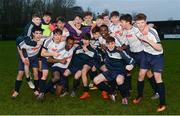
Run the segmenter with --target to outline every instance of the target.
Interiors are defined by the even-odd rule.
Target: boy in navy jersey
[[[94,82],[98,87],[101,91],[104,90],[108,92],[110,96],[110,97],[114,102],[115,100],[115,96],[111,87],[106,84],[108,83],[104,83],[109,81],[111,81],[110,82],[115,80],[117,84],[119,90],[123,98],[122,99],[122,104],[128,104],[128,98],[127,100],[128,94],[128,92],[125,86],[124,82],[125,74],[126,70],[132,70],[134,66],[133,67],[134,63],[133,57],[132,59],[125,51],[119,51],[115,45],[115,39],[112,37],[108,37],[106,41],[107,45],[105,61],[104,62],[107,69],[108,70],[100,74],[94,78]],[[127,64],[129,65],[126,65]]]

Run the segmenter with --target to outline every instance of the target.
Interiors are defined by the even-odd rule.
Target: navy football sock
[[[161,83],[157,83],[159,96],[160,103],[161,105],[165,105],[166,104],[165,95],[165,86],[163,82]]]
[[[120,85],[118,85],[118,89],[120,92],[123,98],[128,97],[128,90],[126,89],[126,85],[124,83]]]
[[[18,92],[19,92],[22,82],[22,80],[16,80],[15,83],[15,91]]]
[[[89,74],[91,80],[95,79],[93,78],[96,77],[98,75],[97,71],[90,71]]]
[[[46,89],[46,80],[42,80],[41,78],[39,85],[40,89],[40,93],[41,92],[45,93]]]
[[[84,91],[84,92],[88,92],[89,90],[89,86],[85,86],[83,87]]]
[[[131,83],[132,78],[131,75],[127,75],[125,79],[127,87],[128,90],[132,90],[132,81]]]
[[[154,92],[155,93],[159,92],[157,90],[157,86],[154,76],[150,77],[152,78],[148,78],[150,84]]]
[[[64,77],[65,79],[65,85],[64,86],[66,91],[68,92],[69,90],[69,81],[68,77]]]
[[[29,82],[30,81],[30,77],[26,77],[26,81]]]
[[[53,87],[54,85],[54,84],[51,79],[47,84],[46,87],[46,93],[49,92],[50,92],[55,89]]]
[[[103,82],[100,83],[96,86],[102,91],[106,91],[110,94],[113,94],[113,92],[112,88],[108,86],[108,85]]]
[[[35,91],[38,90],[39,86],[39,80],[34,80],[35,90],[34,88]]]
[[[142,97],[143,96],[144,84],[144,80],[142,81],[137,81],[137,87],[138,93],[138,97]]]
[[[78,79],[74,79],[73,82],[73,91],[76,91],[80,83],[80,80]]]

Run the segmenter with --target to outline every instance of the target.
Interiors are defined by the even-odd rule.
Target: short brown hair
[[[90,16],[92,17],[93,16],[92,12],[88,11],[84,12],[84,13],[83,17]]]
[[[145,14],[141,13],[137,14],[135,17],[135,21],[140,20],[145,20],[146,22],[147,16]]]

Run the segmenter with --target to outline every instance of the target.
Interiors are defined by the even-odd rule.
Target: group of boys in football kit
[[[164,62],[163,55],[163,49],[157,32],[154,28],[147,24],[146,14],[140,13],[135,16],[134,21],[130,14],[126,14],[120,15],[118,11],[114,11],[110,13],[110,17],[108,14],[104,14],[97,16],[95,21],[93,21],[93,17],[90,11],[85,12],[83,17],[76,15],[72,21],[68,21],[63,17],[57,17],[54,23],[51,22],[51,12],[45,12],[42,17],[37,14],[32,15],[32,21],[25,27],[24,31],[16,40],[16,44],[19,58],[18,71],[15,83],[15,87],[11,97],[15,98],[19,95],[23,77],[25,74],[28,85],[33,91],[33,93],[36,97],[36,99],[41,101],[45,99],[46,94],[49,92],[54,93],[58,96],[62,97],[69,95],[72,97],[77,96],[78,89],[83,88],[83,94],[78,98],[85,100],[91,97],[89,89],[100,89],[102,98],[107,100],[109,99],[115,102],[119,91],[122,98],[121,103],[127,106],[131,95],[132,89],[132,78],[137,78],[137,96],[132,100],[133,104],[139,104],[143,100],[144,80],[146,76],[147,76],[153,91],[153,95],[150,99],[159,99],[159,104],[157,108],[157,113],[166,110],[165,91],[165,86],[162,78],[162,74]],[[134,68],[138,68],[139,74],[132,77],[131,73]],[[31,76],[31,69],[32,67],[33,80]],[[72,87],[70,86],[70,82],[72,82]],[[71,77],[73,81],[69,81]]]

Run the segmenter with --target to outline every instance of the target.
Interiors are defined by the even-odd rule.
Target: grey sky
[[[145,13],[148,17],[148,20],[151,21],[157,21],[173,19],[174,20],[180,20],[180,0],[76,0],[76,5],[81,6],[86,11],[89,6],[91,9],[91,10],[97,13],[98,12],[102,13],[104,10],[105,9],[109,9],[109,11],[117,10],[118,11],[121,13],[128,13],[137,12],[141,12]]]

